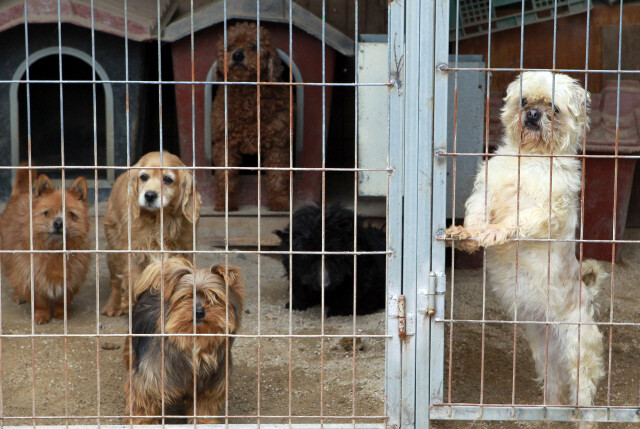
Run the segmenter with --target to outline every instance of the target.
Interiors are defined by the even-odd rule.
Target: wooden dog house
[[[216,48],[218,40],[224,36],[224,6],[222,0],[217,0],[196,10],[193,15],[194,73],[192,78],[191,55],[191,18],[190,14],[175,19],[164,31],[163,40],[171,42],[175,80],[181,82],[212,82],[215,76]],[[323,45],[323,20],[299,5],[294,4],[292,8],[292,60],[294,82],[322,83],[324,70],[324,82],[329,84],[333,82],[336,54],[354,56],[354,41],[328,24],[325,24]],[[187,165],[192,164],[194,146],[196,166],[211,166],[210,110],[213,84],[175,84],[180,146],[182,158]],[[323,124],[323,85],[296,86],[294,91],[296,99],[296,136],[294,162],[295,167],[322,167],[322,151],[323,125],[325,140],[328,133],[332,90],[331,86],[324,86],[325,114]],[[289,2],[285,0],[265,0],[260,2],[260,24],[269,30],[273,42],[285,64],[289,65]],[[294,172],[294,199],[319,201],[321,192],[321,172]],[[256,0],[237,0],[226,4],[227,25],[233,25],[236,20],[257,21]],[[257,185],[255,176],[241,176],[237,199],[241,205],[257,205]],[[197,170],[198,185],[205,204],[212,205],[215,198],[215,191],[213,171]],[[195,105],[192,110],[192,87]]]

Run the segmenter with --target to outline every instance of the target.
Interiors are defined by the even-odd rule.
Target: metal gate
[[[388,332],[393,334],[387,345],[387,388],[389,427],[429,428],[431,404],[441,402],[444,348],[442,324],[435,320],[444,317],[445,265],[445,242],[434,239],[445,234],[446,159],[437,155],[447,149],[447,121],[449,0],[430,1],[392,1],[389,7],[389,62],[391,87],[389,102],[389,164],[394,172],[390,180],[389,201],[389,219],[403,219],[389,224],[389,248],[392,252],[388,272],[389,316]],[[399,278],[402,284],[397,320],[393,318],[394,300]]]
[[[588,1],[576,6],[574,13],[586,14],[585,67],[557,67],[556,50],[559,45],[573,42],[557,37],[558,18],[572,11],[565,1],[534,2],[535,13],[530,15],[528,2],[465,2],[461,0],[451,2],[453,17],[449,15],[450,1],[391,1],[389,34],[391,81],[394,85],[390,94],[390,165],[394,170],[390,192],[390,218],[403,218],[403,228],[390,229],[390,248],[393,252],[389,275],[389,285],[402,276],[402,304],[399,326],[389,325],[390,334],[399,329],[400,335],[389,340],[388,357],[389,424],[401,427],[427,428],[437,420],[584,422],[640,422],[636,401],[628,398],[616,400],[614,371],[625,375],[628,368],[616,368],[616,329],[637,326],[636,320],[613,317],[616,262],[620,244],[636,244],[634,237],[623,239],[616,223],[620,201],[622,166],[625,161],[638,159],[631,151],[625,151],[618,139],[621,122],[621,79],[629,78],[635,71],[622,68],[624,1],[619,4],[619,18],[613,22],[611,32],[618,34],[616,64],[609,70],[590,67],[589,43],[592,3]],[[453,312],[454,292],[466,286],[457,279],[454,251],[445,247],[445,230],[455,219],[455,209],[447,216],[447,205],[456,203],[455,181],[469,179],[456,174],[456,159],[490,159],[489,140],[499,137],[490,136],[490,109],[499,111],[501,104],[490,103],[491,74],[524,72],[544,69],[526,68],[524,45],[525,23],[529,20],[549,20],[553,73],[570,73],[584,80],[588,91],[592,75],[609,76],[612,103],[611,126],[615,133],[615,145],[605,154],[588,150],[586,136],[578,155],[568,155],[582,162],[582,197],[579,210],[584,223],[586,198],[597,198],[593,191],[585,193],[585,177],[592,175],[608,176],[614,180],[603,191],[613,194],[613,202],[606,208],[607,224],[614,232],[605,237],[586,237],[583,222],[574,241],[582,264],[584,248],[589,244],[606,246],[612,257],[605,264],[612,277],[606,281],[600,298],[601,313],[595,324],[605,336],[605,375],[599,385],[595,405],[586,406],[549,404],[546,395],[546,380],[540,380],[545,392],[539,400],[519,400],[521,390],[538,390],[531,374],[518,385],[524,365],[519,362],[532,352],[520,342],[524,323],[498,312],[491,317],[487,315],[487,302],[493,300],[486,277],[486,256],[482,263],[484,268],[467,275],[482,277],[482,291],[470,305],[477,304],[477,316],[465,317]],[[459,103],[458,84],[461,75],[472,72],[486,73],[483,147],[476,151],[455,149]],[[519,67],[492,67],[492,40],[499,40],[502,33],[486,30],[508,28],[511,21],[493,11],[509,3],[515,3],[516,10],[508,18],[516,18],[512,26],[520,30]],[[469,31],[487,34],[486,66],[469,66],[459,59],[459,40],[469,36]],[[466,323],[475,326],[478,337],[473,354],[453,354],[454,329]],[[509,366],[493,367],[491,375],[487,371],[491,340],[513,345],[504,360]],[[488,383],[497,370],[508,374],[504,402],[488,400]],[[474,378],[463,385],[475,390],[460,401],[451,392],[460,377]],[[611,170],[601,170],[588,162],[611,161]],[[395,379],[392,364],[398,358],[401,362],[401,371]],[[495,332],[501,325],[510,334],[497,338]],[[446,189],[447,174],[453,177],[454,189]],[[453,117],[447,116],[447,101],[455,106]],[[451,268],[445,268],[445,256],[450,253],[453,260]],[[453,138],[446,136],[448,123],[453,123]],[[463,368],[473,362],[479,366],[474,372]],[[453,92],[447,92],[448,77],[453,84]],[[447,160],[452,160],[454,169],[447,171]],[[457,24],[457,28],[449,29],[449,22]],[[546,320],[547,328],[557,322]],[[629,383],[637,383],[631,374]],[[455,55],[448,57],[450,47]],[[405,142],[402,152],[399,141]]]

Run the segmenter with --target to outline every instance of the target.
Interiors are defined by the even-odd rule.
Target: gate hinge
[[[398,296],[389,296],[389,311],[388,316],[393,317],[398,319],[398,334],[401,339],[404,339],[409,336],[415,335],[416,329],[416,317],[414,313],[406,313],[406,299],[404,295],[400,295]]]
[[[417,312],[429,318],[436,316],[436,310],[441,310],[440,313],[445,309],[437,309],[436,304],[436,296],[439,295],[444,294],[444,289],[446,282],[445,274],[441,272],[437,273],[433,271],[429,273],[428,289],[419,289],[418,292]]]

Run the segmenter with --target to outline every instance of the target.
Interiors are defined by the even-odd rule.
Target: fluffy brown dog
[[[169,258],[163,263],[159,261],[152,262],[144,271],[135,285],[134,290],[136,301],[132,311],[132,331],[133,335],[130,354],[127,340],[125,346],[124,361],[128,371],[131,364],[131,375],[125,386],[127,398],[127,412],[133,411],[129,424],[155,424],[162,413],[162,396],[165,402],[164,415],[174,416],[167,419],[173,422],[181,416],[194,416],[194,370],[196,378],[196,415],[205,417],[196,419],[198,423],[215,423],[222,409],[225,393],[227,359],[231,368],[231,348],[234,338],[222,335],[233,334],[240,328],[244,288],[239,268],[218,265],[207,269],[194,268],[188,260],[181,258]],[[162,333],[162,314],[164,314],[164,332],[167,337],[143,335]],[[217,334],[222,336],[187,336],[193,334]],[[162,302],[161,289],[165,293]]]
[[[104,223],[109,249],[125,251],[121,253],[109,253],[107,258],[110,274],[111,296],[101,312],[108,316],[116,316],[128,311],[129,303],[129,284],[133,285],[139,275],[150,261],[150,253],[132,253],[130,261],[126,252],[129,248],[129,230],[128,219],[131,219],[131,233],[130,237],[132,250],[162,250],[177,252],[193,250],[193,230],[199,218],[201,197],[197,190],[193,192],[192,172],[187,169],[161,169],[160,152],[150,152],[145,155],[125,174],[120,175],[115,183],[108,201]],[[162,167],[186,167],[178,157],[163,151]],[[161,211],[162,213],[163,231],[161,240]]]
[[[258,136],[257,99],[258,87],[254,85],[227,85],[228,119],[228,167],[240,166],[242,154],[257,154],[259,141],[262,167],[289,167],[290,134],[293,130],[290,118],[290,90],[289,86],[273,85],[260,86],[260,132]],[[219,42],[217,49],[217,68],[218,80],[222,81],[226,79],[232,82],[256,82],[258,78],[258,56],[260,59],[260,81],[276,82],[282,80],[283,64],[271,42],[268,30],[260,27],[260,56],[257,51],[257,26],[252,23],[238,23],[228,29],[226,57],[223,40]],[[220,86],[213,101],[211,118],[213,147],[212,152],[214,166],[225,166],[225,103],[224,88]],[[285,171],[268,171],[266,175],[267,195],[269,209],[276,211],[289,210],[289,173]],[[225,209],[225,174],[228,174],[228,210],[237,210],[238,205],[236,196],[239,170],[216,170],[216,210],[221,211]],[[225,76],[225,64],[228,64],[227,71]]]
[[[90,226],[87,201],[87,182],[82,176],[76,179],[65,193],[65,212],[63,212],[63,192],[55,188],[51,181],[46,175],[42,174],[38,179],[32,199],[33,230],[33,250],[63,250],[63,231],[66,231],[66,250],[87,250],[89,246],[88,234]],[[34,319],[37,324],[47,323],[51,317],[51,306],[53,306],[53,317],[64,318],[64,294],[66,289],[67,306],[85,281],[90,257],[89,253],[71,253],[67,255],[66,266],[66,288],[65,286],[64,253],[33,253]],[[30,206],[29,195],[32,188],[28,170],[18,170],[10,199],[0,219],[0,235],[3,250],[30,250]],[[1,259],[3,271],[14,289],[14,302],[31,302],[31,256],[27,253],[3,253]],[[35,170],[31,174],[35,178]]]

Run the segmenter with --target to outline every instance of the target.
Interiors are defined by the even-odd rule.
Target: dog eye
[[[77,217],[77,216],[74,212],[70,211],[69,214],[69,215],[72,219],[76,219]]]
[[[149,178],[150,177],[146,174],[144,173],[140,175],[140,180],[143,181],[143,182],[148,180]]]
[[[256,44],[251,42],[249,44],[250,49],[255,51],[257,48]]]
[[[554,109],[555,114],[559,114],[560,112],[559,108],[556,106]]]
[[[521,103],[521,104],[523,107],[527,105],[527,100],[526,98],[522,98]]]
[[[50,211],[46,210],[43,212],[43,214],[45,217],[48,216],[49,212]]]
[[[227,48],[228,51],[232,51],[234,50],[234,46],[232,45],[228,45]]]
[[[163,179],[163,183],[167,185],[173,184],[174,180],[172,177],[168,176],[164,176]]]

